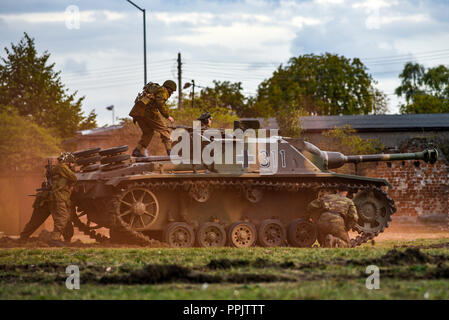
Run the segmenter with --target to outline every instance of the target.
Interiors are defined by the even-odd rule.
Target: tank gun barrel
[[[373,162],[386,161],[416,160],[422,160],[432,164],[436,162],[438,158],[438,151],[435,149],[429,149],[421,152],[411,153],[387,154],[360,155],[352,155],[346,156],[340,153],[336,152],[323,152],[327,161],[328,167],[330,169],[334,168],[338,168],[342,166],[347,163]]]

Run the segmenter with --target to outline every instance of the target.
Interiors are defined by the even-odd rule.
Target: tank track
[[[156,247],[168,247],[168,245],[155,239],[153,239],[145,235],[141,232],[137,231],[133,229],[126,223],[123,220],[117,213],[116,215],[116,210],[113,210],[113,214],[115,222],[115,227],[121,232],[126,233],[129,238],[132,242],[143,246]],[[114,198],[113,204],[114,208],[117,204]]]
[[[101,234],[97,232],[86,224],[82,222],[76,213],[77,212],[73,212],[71,216],[72,221],[75,227],[80,231],[91,238],[99,243],[103,243],[109,240],[110,238]]]
[[[347,188],[354,194],[361,190],[376,190],[384,196],[387,201],[390,211],[387,224],[375,233],[365,233],[362,229],[355,227],[352,230],[360,234],[351,241],[351,247],[359,246],[369,241],[377,236],[384,231],[396,210],[393,200],[380,188],[372,185],[356,184],[326,183],[311,182],[307,183],[280,181],[267,181],[261,180],[257,181],[253,180],[239,181],[224,179],[212,179],[173,181],[163,181],[139,182],[128,185],[128,188],[133,187],[145,187],[151,190],[177,190],[188,191],[194,186],[199,184],[202,188],[206,186],[212,189],[235,189],[243,191],[249,188],[259,188],[265,191],[284,191],[297,192],[304,189],[312,189],[316,190],[325,189],[337,189],[343,186]],[[119,200],[119,195],[116,195],[112,201],[111,212],[115,219],[116,224],[121,230],[129,235],[131,239],[143,244],[151,246],[166,246],[166,244],[154,239],[152,239],[140,232],[134,230],[126,223],[121,218],[118,214]]]

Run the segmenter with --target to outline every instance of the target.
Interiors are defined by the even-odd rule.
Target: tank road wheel
[[[199,184],[196,184],[192,185],[189,191],[189,194],[191,198],[198,202],[203,203],[209,200],[211,193],[210,189],[207,185]]]
[[[169,224],[166,229],[164,233],[164,238],[166,243],[170,244],[170,247],[179,248],[192,247],[194,243],[195,237],[194,232],[192,227],[186,223],[182,222],[175,222]]]
[[[220,224],[212,222],[207,222],[200,225],[197,232],[197,242],[200,247],[221,247],[225,246],[226,242],[226,233],[224,228]]]
[[[124,192],[122,196],[119,199],[118,214],[126,224],[128,224],[134,231],[141,231],[145,230],[154,223],[158,216],[159,212],[159,204],[155,195],[149,190],[143,187],[132,187]]]
[[[236,247],[249,247],[253,246],[256,242],[257,235],[255,226],[252,223],[240,221],[241,222],[236,222],[232,224],[229,228],[228,233],[229,242],[231,246]]]
[[[369,235],[377,235],[386,228],[391,220],[391,216],[394,212],[393,208],[385,194],[378,190],[374,189],[375,190],[364,190],[358,193],[354,198],[354,202],[356,206],[359,219],[358,223],[353,228],[355,231]]]
[[[297,247],[310,247],[314,244],[317,239],[317,232],[315,226],[310,222],[304,219],[300,219],[293,220],[290,225],[288,231],[288,241],[292,246]]]
[[[262,221],[261,225],[259,226],[258,235],[259,242],[262,246],[267,247],[272,247],[281,246],[285,243],[286,235],[286,231],[284,227],[280,221],[275,219],[268,219]]]
[[[245,190],[245,196],[247,200],[253,203],[257,203],[261,201],[263,197],[263,192],[261,189],[253,188],[249,188]]]

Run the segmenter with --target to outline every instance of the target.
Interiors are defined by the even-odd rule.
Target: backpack
[[[153,95],[154,92],[161,87],[158,83],[148,82],[143,88],[142,92],[138,94],[134,102],[134,106],[129,114],[132,118],[139,117],[143,117],[145,113],[145,110],[148,104],[151,102]]]

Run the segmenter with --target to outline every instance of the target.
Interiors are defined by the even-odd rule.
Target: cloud
[[[320,5],[332,5],[343,4],[344,2],[344,0],[314,0],[314,2]]]
[[[246,59],[259,56],[268,58],[267,52],[272,52],[271,59],[283,59],[288,58],[288,53],[291,40],[296,36],[288,28],[280,26],[269,26],[261,24],[251,24],[243,22],[236,22],[229,25],[209,26],[195,27],[187,34],[171,37],[172,41],[188,44],[194,44],[198,47],[206,47],[215,46],[227,49],[226,51],[238,52],[241,54],[246,55]],[[277,48],[276,52],[272,51],[273,46]]]
[[[414,23],[420,23],[425,22],[431,20],[428,16],[423,14],[405,15],[393,15],[389,16],[381,15],[379,13],[368,16],[365,22],[366,27],[369,29],[379,29],[383,26],[388,24],[409,22]]]
[[[78,75],[83,75],[87,73],[87,65],[86,61],[78,61],[72,58],[67,58],[69,59],[66,59],[63,65],[62,70],[64,72],[70,72],[74,73]]]
[[[154,18],[168,25],[179,23],[187,23],[195,25],[204,24],[210,24],[212,21],[215,15],[211,13],[207,12],[191,12],[181,13],[161,12],[157,12],[153,14]]]
[[[176,77],[176,57],[178,52],[182,52],[184,80],[194,79],[199,86],[212,85],[212,80],[241,81],[246,92],[254,94],[260,82],[271,75],[278,65],[299,54],[331,52],[351,57],[361,57],[385,93],[392,93],[398,82],[397,76],[405,61],[412,59],[429,66],[439,63],[449,64],[448,51],[432,54],[436,50],[449,49],[449,5],[447,1],[387,0],[245,0],[231,1],[209,0],[173,1],[149,0],[141,3],[147,10],[147,52],[149,80],[159,82]],[[117,116],[124,117],[128,114],[130,105],[143,84],[142,14],[125,1],[52,0],[32,1],[2,0],[0,4],[1,46],[9,46],[10,42],[17,43],[25,31],[35,38],[38,51],[48,50],[57,69],[62,70],[62,78],[72,92],[76,90],[86,97],[82,108],[87,112],[96,107],[101,125],[110,122],[110,114],[102,107],[115,104]],[[70,30],[65,27],[65,8],[74,4],[80,8],[80,29]],[[392,59],[398,55],[404,55],[399,59]],[[421,52],[432,52],[421,56]],[[392,99],[393,106],[397,103]]]
[[[58,23],[65,22],[67,18],[67,11],[61,11],[59,12],[45,12],[31,13],[9,14],[0,14],[0,19],[4,19],[7,23],[22,22],[30,23],[34,24],[43,23]],[[104,10],[89,10],[87,11],[79,11],[79,21],[83,23],[90,23],[95,22],[99,20],[103,20],[112,21],[123,19],[127,16],[123,13]]]
[[[306,25],[308,26],[312,26],[321,24],[322,22],[321,20],[316,18],[299,16],[296,16],[292,18],[291,23],[294,26],[301,28]]]
[[[381,8],[387,8],[398,4],[398,2],[396,1],[376,0],[366,0],[364,1],[355,3],[351,6],[354,8],[363,8],[369,11],[372,11],[377,10]]]

